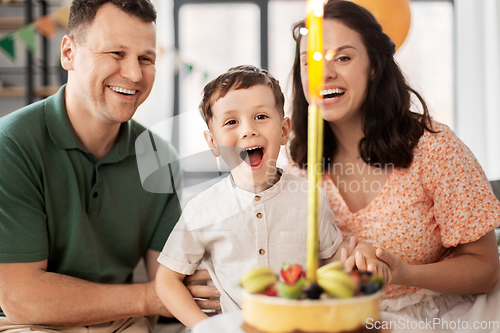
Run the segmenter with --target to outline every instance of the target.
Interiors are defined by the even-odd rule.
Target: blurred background
[[[156,82],[151,95],[135,114],[134,118],[175,144],[182,158],[208,150],[202,132],[207,128],[197,111],[202,89],[206,83],[233,65],[251,64],[267,68],[280,82],[286,97],[288,110],[291,87],[290,73],[294,54],[294,44],[291,31],[292,24],[305,17],[306,0],[218,0],[153,0],[158,12],[158,53]],[[500,124],[499,100],[500,82],[500,0],[409,0],[411,12],[411,23],[408,35],[396,54],[396,58],[411,85],[424,96],[433,118],[450,126],[471,149],[482,165],[490,179],[500,179],[500,155],[498,151],[500,132],[497,128]],[[65,81],[65,72],[59,67],[59,50],[61,38],[65,32],[64,19],[71,1],[59,0],[30,1],[0,0],[0,116],[54,93]],[[214,172],[201,163],[192,162],[185,165],[186,171],[194,173]],[[285,165],[285,159],[278,163]]]

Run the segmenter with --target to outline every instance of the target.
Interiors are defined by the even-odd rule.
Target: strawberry
[[[272,285],[271,285],[262,292],[259,293],[262,295],[264,295],[272,297],[276,297],[277,295],[277,290],[274,284]]]
[[[355,269],[351,274],[351,278],[356,285],[356,288],[354,292],[355,295],[359,294],[359,293],[361,290],[362,284],[361,277],[361,273],[359,270]]]
[[[293,264],[291,265],[287,263],[284,263],[280,273],[286,283],[293,286],[302,275],[303,271],[301,266],[297,264]]]

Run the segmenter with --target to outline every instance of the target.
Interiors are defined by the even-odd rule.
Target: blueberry
[[[384,282],[383,276],[379,275],[378,276],[374,276],[367,282],[372,282],[377,284],[379,287],[380,289],[383,285],[383,281]]]
[[[319,299],[321,294],[323,293],[323,288],[316,283],[314,283],[306,290],[306,294],[307,298],[312,299]]]
[[[378,282],[372,281],[373,282],[368,282],[363,285],[361,291],[362,289],[363,294],[368,295],[376,293],[380,288],[380,286]]]

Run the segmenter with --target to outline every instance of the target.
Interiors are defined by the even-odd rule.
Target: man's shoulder
[[[25,140],[33,141],[33,137],[40,136],[45,131],[46,127],[44,111],[46,101],[43,100],[24,107],[5,116],[0,119],[0,140],[7,138],[16,142],[21,142]]]

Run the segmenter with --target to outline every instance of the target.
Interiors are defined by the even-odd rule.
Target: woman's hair
[[[252,65],[242,65],[233,67],[210,82],[204,87],[202,100],[199,106],[199,110],[203,118],[208,125],[213,116],[213,106],[216,101],[224,96],[231,90],[248,89],[258,85],[264,85],[268,86],[272,89],[276,107],[280,114],[284,117],[284,96],[280,87],[278,80],[273,77],[267,70],[256,67]]]
[[[364,138],[360,141],[358,148],[363,161],[369,164],[380,167],[391,163],[394,167],[409,167],[413,159],[413,150],[425,130],[432,132],[432,125],[428,109],[422,97],[408,85],[404,76],[394,59],[395,45],[387,35],[383,33],[381,27],[370,13],[364,8],[349,1],[341,0],[329,0],[324,7],[324,19],[335,19],[360,35],[369,57],[371,68],[374,72],[372,79],[368,84],[366,99],[361,107]],[[301,79],[300,56],[300,43],[302,36],[299,32],[300,28],[305,27],[305,21],[296,23],[293,29],[293,35],[296,42],[296,49],[292,75],[293,82],[292,93],[292,127],[293,137],[290,144],[290,154],[292,159],[301,168],[307,168],[307,124],[308,104],[305,98]],[[323,161],[329,161],[335,154],[337,147],[337,139],[325,120],[324,133],[324,144]],[[419,100],[423,109],[423,114],[410,112],[410,96],[412,92]]]
[[[157,16],[156,11],[150,0],[73,0],[70,10],[70,15],[68,25],[68,34],[73,38],[78,38],[80,43],[85,41],[87,27],[93,22],[99,8],[105,4],[109,3],[114,5],[119,8],[124,12],[128,14],[136,17],[147,23],[156,21]]]

